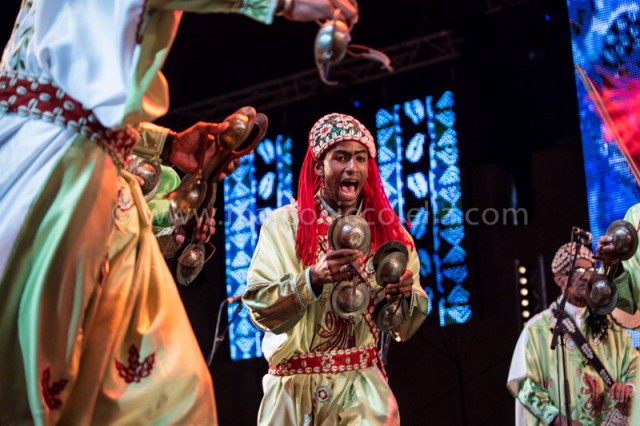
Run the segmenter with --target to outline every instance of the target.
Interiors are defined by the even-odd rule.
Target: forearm
[[[237,13],[267,24],[271,24],[277,5],[277,0],[152,0],[148,2],[147,10],[156,9],[160,9],[179,10],[188,12],[205,13]]]
[[[308,282],[308,269],[297,275],[287,274],[274,281],[251,280],[243,296],[243,300],[249,311],[252,320],[260,329],[278,334],[285,332],[295,326],[308,306],[318,300]]]

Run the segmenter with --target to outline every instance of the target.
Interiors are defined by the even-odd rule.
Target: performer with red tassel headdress
[[[259,425],[300,424],[335,424],[340,423],[399,424],[397,403],[389,387],[377,349],[379,332],[374,316],[376,305],[393,300],[406,301],[408,307],[401,322],[389,332],[397,340],[405,340],[412,336],[423,322],[427,314],[428,299],[419,282],[419,262],[412,239],[402,227],[384,191],[375,159],[377,150],[372,135],[359,121],[348,115],[331,113],[316,121],[309,134],[309,145],[299,178],[298,201],[274,211],[263,224],[258,243],[248,274],[248,285],[243,299],[255,324],[266,332],[262,349],[271,367],[264,381],[264,396],[259,415]],[[366,253],[350,248],[330,249],[328,234],[331,223],[348,215],[359,216],[369,224],[371,245]],[[399,241],[409,252],[407,267],[396,283],[378,285],[371,256],[384,242]],[[336,284],[363,277],[371,290],[367,307],[362,315],[346,318],[335,311],[330,299]]]

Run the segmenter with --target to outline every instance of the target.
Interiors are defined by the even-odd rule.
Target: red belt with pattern
[[[377,354],[377,347],[373,344],[342,350],[336,350],[328,352],[319,352],[295,355],[282,361],[277,365],[270,365],[269,370],[269,374],[276,376],[287,376],[297,374],[330,374],[339,373],[367,368],[377,365],[378,361]]]
[[[96,143],[107,152],[119,167],[124,168],[130,160],[133,149],[139,138],[138,132],[128,126],[117,129],[107,129],[100,123],[91,110],[86,109],[77,101],[68,95],[60,88],[46,78],[29,76],[9,71],[3,71],[0,75],[0,114],[14,113],[20,116],[47,121],[72,130],[83,135]]]

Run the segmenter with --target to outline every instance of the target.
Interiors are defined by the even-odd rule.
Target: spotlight
[[[514,283],[516,300],[515,305],[519,321],[522,326],[526,325],[527,319],[546,308],[546,287],[544,273],[544,260],[542,255],[538,255],[536,261],[525,263],[516,258],[514,268]]]

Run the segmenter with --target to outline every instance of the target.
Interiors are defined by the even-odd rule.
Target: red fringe
[[[413,241],[403,229],[397,216],[386,196],[375,159],[370,158],[368,164],[368,178],[363,188],[362,195],[364,203],[364,216],[371,228],[371,237],[373,251],[377,250],[379,246],[388,241],[395,240],[400,241],[411,250],[414,246]],[[315,193],[319,190],[321,181],[313,169],[313,154],[310,147],[303,163],[299,179],[298,190],[298,202],[299,224],[297,232],[296,250],[298,256],[306,266],[315,264],[318,243],[317,229],[315,225],[315,220],[311,221],[307,215],[316,214]]]

